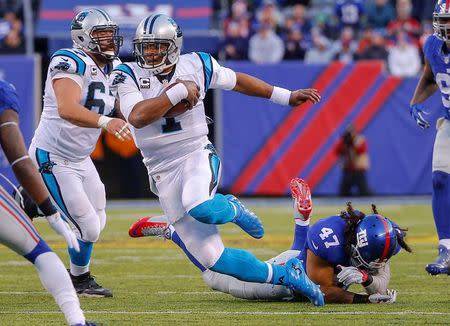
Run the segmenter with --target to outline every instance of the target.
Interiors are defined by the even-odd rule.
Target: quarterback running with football
[[[130,132],[124,120],[111,117],[114,113],[115,99],[109,88],[108,78],[115,64],[122,38],[118,34],[118,27],[103,10],[93,8],[82,11],[76,15],[71,24],[71,35],[74,47],[70,49],[60,49],[53,54],[48,70],[44,98],[44,107],[40,122],[28,152],[37,165],[44,181],[54,201],[58,205],[62,215],[74,230],[77,236],[80,248],[78,253],[69,247],[70,265],[70,273],[77,293],[81,295],[111,297],[112,292],[96,283],[90,272],[90,263],[93,247],[106,223],[105,207],[106,203],[105,190],[90,156],[103,129],[121,139],[130,139]]]
[[[262,97],[283,105],[297,106],[309,101],[316,103],[321,99],[316,89],[303,89],[291,91],[270,85],[254,77],[220,66],[211,55],[201,52],[180,55],[182,44],[182,31],[174,20],[166,15],[156,14],[143,19],[137,28],[133,43],[136,62],[126,63],[118,66],[111,77],[111,86],[116,88],[121,110],[130,125],[134,140],[140,150],[148,172],[151,190],[156,194],[166,215],[175,227],[189,254],[202,265],[215,272],[232,276],[244,281],[260,283],[283,284],[304,294],[316,305],[323,305],[323,295],[317,286],[308,279],[299,260],[294,258],[282,266],[263,262],[247,251],[224,247],[217,225],[233,222],[254,238],[262,238],[264,231],[261,221],[255,214],[246,209],[235,196],[216,193],[221,173],[221,162],[214,147],[207,138],[208,131],[204,109],[203,100],[208,89],[234,90],[247,95]],[[185,109],[179,111],[180,101]]]
[[[444,116],[439,119],[436,124],[437,131],[433,149],[432,170],[432,210],[439,239],[438,256],[436,260],[426,266],[426,271],[432,275],[445,274],[450,275],[450,9],[450,0],[439,0],[436,5],[433,17],[434,34],[429,36],[424,45],[425,66],[423,72],[411,101],[410,112],[420,128],[425,129],[430,127],[424,116],[425,108],[422,103],[439,89],[442,97],[442,108]]]
[[[374,206],[372,214],[368,215],[356,210],[348,203],[347,210],[339,214],[322,219],[309,227],[312,211],[312,202],[309,187],[303,179],[294,178],[290,185],[293,201],[295,229],[293,243],[290,249],[267,261],[273,264],[283,264],[289,259],[296,257],[302,261],[310,279],[320,285],[325,297],[325,303],[395,303],[397,295],[396,290],[387,290],[390,279],[390,258],[403,248],[410,253],[411,249],[404,241],[405,231],[392,221],[380,215]],[[204,267],[187,254],[188,258],[199,268],[206,284],[212,289],[233,295],[234,297],[251,300],[304,300],[303,296],[285,286],[244,282],[230,276],[217,273]],[[141,218],[130,227],[129,235],[133,237],[160,236],[170,239],[186,252],[185,245],[178,236],[176,228],[168,223],[168,219],[164,216]],[[361,284],[367,294],[363,295],[347,291],[348,287],[353,284]]]

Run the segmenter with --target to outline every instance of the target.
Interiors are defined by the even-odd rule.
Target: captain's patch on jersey
[[[140,88],[150,88],[150,78],[140,78],[139,80]]]

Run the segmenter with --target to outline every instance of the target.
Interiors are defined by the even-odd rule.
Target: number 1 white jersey
[[[161,81],[148,70],[140,67],[134,62],[121,64],[115,68],[110,78],[111,88],[118,96],[120,100],[120,109],[127,120],[135,104],[143,100],[157,97],[164,93],[167,87],[178,79],[194,81],[200,88],[200,96],[197,105],[190,110],[174,118],[162,118],[142,128],[137,129],[130,126],[135,143],[141,151],[144,161],[150,173],[166,167],[177,158],[184,156],[192,152],[202,145],[208,132],[203,101],[209,88],[233,89],[236,83],[236,74],[232,70],[220,66],[214,58],[207,53],[195,52],[181,55],[173,73],[169,81],[165,80]]]
[[[52,83],[54,79],[69,78],[75,81],[81,88],[80,104],[90,110],[103,115],[112,115],[114,108],[115,98],[109,88],[109,70],[113,70],[110,64],[104,70],[97,66],[93,59],[83,51],[79,49],[60,49],[53,54],[48,70],[46,79],[43,110],[39,125],[31,143],[36,147],[61,156],[71,161],[81,161],[90,155],[93,150],[101,132],[99,128],[90,128],[80,127],[61,118],[58,112],[57,102]],[[114,65],[120,64],[119,60],[115,60]]]

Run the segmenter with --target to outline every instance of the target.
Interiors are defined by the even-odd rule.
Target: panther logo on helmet
[[[119,27],[110,17],[105,11],[95,8],[90,8],[82,11],[77,14],[72,21],[71,26],[71,35],[74,46],[88,52],[100,55],[101,56],[108,61],[112,61],[117,57],[120,48],[123,42],[122,36],[119,36]]]

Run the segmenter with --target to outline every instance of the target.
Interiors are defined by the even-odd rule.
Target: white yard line
[[[271,311],[175,311],[171,310],[165,311],[103,311],[89,310],[84,313],[92,314],[125,315],[162,315],[166,314],[179,315],[187,315],[191,314],[200,315],[266,315],[270,316],[275,315],[347,315],[435,315],[450,316],[450,312],[440,312],[418,311],[398,311],[384,312],[362,311],[355,311],[345,312],[335,311],[325,312],[317,311],[301,312]],[[37,314],[59,314],[62,312],[56,311],[0,311],[0,314]]]

